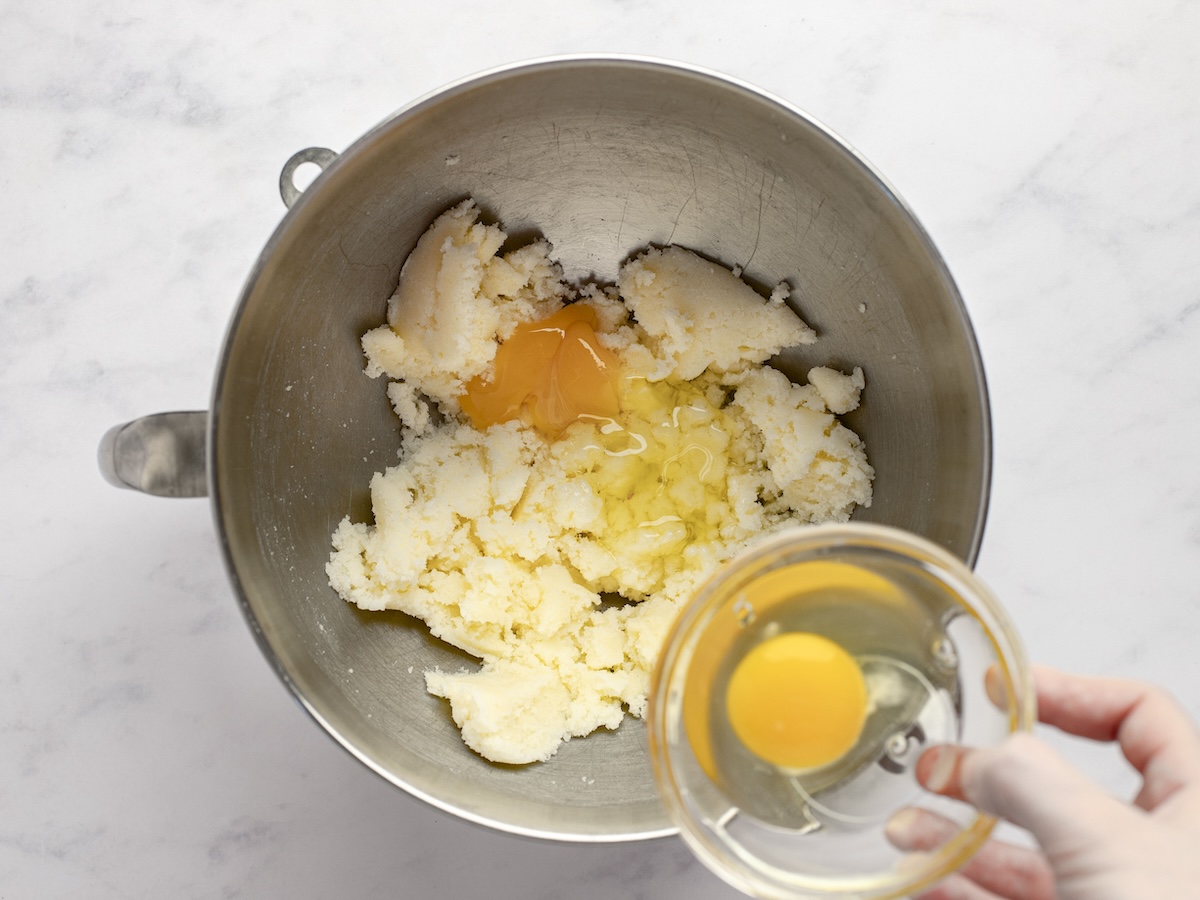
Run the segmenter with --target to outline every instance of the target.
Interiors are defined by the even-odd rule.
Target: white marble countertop
[[[276,897],[733,898],[675,839],[625,846],[554,845],[509,837],[456,821],[387,786],[339,749],[292,703],[256,647],[231,596],[205,501],[163,501],[109,487],[96,470],[96,443],[110,425],[152,411],[205,407],[226,322],[253,260],[284,211],[275,187],[282,163],[301,146],[344,147],[396,108],[447,82],[499,63],[550,54],[595,51],[647,54],[703,65],[753,82],[803,107],[849,140],[891,180],[931,233],[956,277],[978,331],[994,403],[995,467],[991,513],[978,568],[1013,614],[1034,659],[1081,671],[1121,673],[1165,682],[1200,716],[1200,481],[1193,464],[1200,423],[1200,5],[1169,0],[1069,2],[755,3],[586,0],[440,4],[195,2],[64,3],[0,7],[0,492],[6,513],[0,535],[0,898]],[[1072,744],[1067,750],[1116,791],[1130,786],[1111,751]]]

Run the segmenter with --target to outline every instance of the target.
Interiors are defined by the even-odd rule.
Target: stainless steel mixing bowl
[[[863,406],[844,420],[863,437],[877,474],[874,504],[856,517],[916,532],[972,562],[980,540],[989,485],[990,429],[983,370],[966,312],[951,277],[928,236],[888,184],[847,145],[799,110],[742,83],[685,66],[628,58],[561,58],[508,67],[460,82],[410,105],[340,154],[320,150],[296,156],[283,175],[284,199],[295,201],[256,262],[234,316],[217,370],[210,412],[152,417],[112,429],[101,445],[102,466],[111,481],[166,495],[208,492],[234,587],[262,650],[292,693],[334,739],[385,779],[447,811],[509,832],[567,840],[604,841],[639,839],[673,832],[655,789],[641,721],[570,742],[548,763],[511,768],[488,763],[465,748],[442,700],[425,693],[422,670],[473,664],[401,613],[364,613],[338,599],[324,576],[332,530],[345,515],[369,519],[369,478],[396,460],[399,430],[381,382],[364,377],[360,335],[382,321],[403,260],[438,212],[470,196],[518,240],[544,234],[570,277],[613,279],[623,258],[649,244],[677,243],[744,271],[747,280],[765,289],[787,279],[798,311],[821,335],[817,344],[783,356],[778,366],[797,380],[811,365],[862,366],[868,379]],[[302,194],[291,183],[292,168],[311,159],[325,170]],[[207,457],[206,478],[195,460]]]

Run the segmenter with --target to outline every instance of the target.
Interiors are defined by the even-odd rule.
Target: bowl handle
[[[307,164],[315,164],[322,172],[338,158],[338,154],[330,149],[318,147],[311,147],[299,151],[291,156],[285,164],[281,172],[279,183],[281,197],[285,205],[290,209],[305,190],[297,185],[295,179],[297,169],[301,166]]]
[[[98,453],[100,469],[105,479],[113,485],[163,497],[202,497],[207,495],[206,450],[208,411],[187,411],[153,414],[112,427],[101,439]]]

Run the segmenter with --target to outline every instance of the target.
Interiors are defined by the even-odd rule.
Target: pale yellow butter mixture
[[[786,286],[765,299],[728,270],[679,247],[649,250],[622,267],[616,288],[566,285],[545,241],[499,255],[506,236],[500,227],[482,224],[470,200],[439,216],[406,261],[385,324],[363,336],[368,375],[389,377],[388,393],[404,427],[400,462],[371,479],[374,524],[343,521],[334,533],[329,582],[343,598],[367,610],[398,609],[424,620],[435,636],[480,658],[477,671],[426,671],[427,690],[445,699],[467,745],[494,762],[525,763],[548,759],[564,740],[619,725],[626,713],[642,715],[652,667],[676,611],[715,568],[759,537],[790,524],[846,520],[856,505],[870,505],[873,473],[861,441],[836,418],[857,407],[864,375],[814,367],[802,386],[762,363],[785,347],[812,343],[817,337],[786,303]],[[489,376],[498,345],[521,323],[542,320],[570,302],[587,304],[596,312],[598,339],[620,359],[619,412],[614,418],[584,417],[553,440],[519,420],[478,430],[462,416],[458,398],[475,375]]]

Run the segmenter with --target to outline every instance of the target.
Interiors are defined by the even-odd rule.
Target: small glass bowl
[[[940,744],[995,746],[1017,731],[1031,729],[1035,716],[1032,686],[1022,648],[1005,612],[964,563],[928,540],[892,528],[866,524],[806,526],[777,534],[728,563],[706,583],[673,624],[653,677],[647,719],[655,778],[669,813],[696,856],[723,879],[749,895],[776,900],[803,898],[898,898],[922,889],[962,866],[988,837],[996,821],[968,805],[923,791],[914,779],[915,762],[925,748]],[[853,748],[819,768],[785,771],[758,757],[739,741],[725,717],[724,688],[737,661],[762,641],[786,631],[812,632],[834,640],[858,662],[868,690],[865,722]],[[931,851],[903,852],[888,842],[884,828],[895,814],[915,807],[953,822],[947,841]],[[994,667],[1006,701],[998,706],[984,690],[985,674]]]

